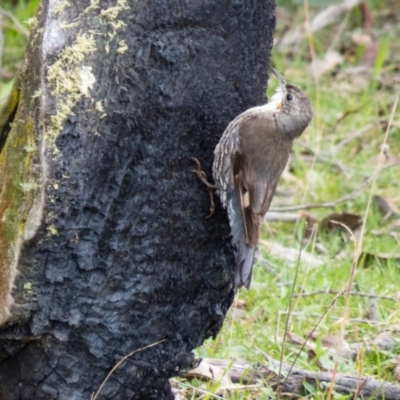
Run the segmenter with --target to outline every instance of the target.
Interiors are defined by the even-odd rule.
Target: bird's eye
[[[289,101],[293,100],[293,96],[291,94],[287,94],[286,99]]]

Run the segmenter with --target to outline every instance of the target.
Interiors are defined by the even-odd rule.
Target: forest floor
[[[261,365],[276,369],[275,361],[304,370],[373,377],[382,381],[399,383],[400,376],[400,108],[397,103],[400,92],[400,42],[394,39],[400,35],[400,4],[395,2],[351,1],[323,3],[324,7],[309,7],[301,1],[295,3],[278,1],[276,34],[272,60],[274,66],[288,82],[299,86],[309,95],[315,115],[310,126],[295,144],[290,164],[282,178],[265,224],[252,283],[250,290],[240,290],[218,337],[205,343],[197,352],[197,357],[205,359],[200,369],[189,374],[187,379],[173,380],[184,399],[268,399],[277,397],[264,379],[238,381],[231,371],[235,362],[249,362],[255,368]],[[315,399],[354,399],[356,394],[344,394],[330,385],[315,386],[305,381],[305,392],[292,398]],[[278,83],[271,76],[268,93],[270,97]],[[228,367],[218,367],[213,359],[226,360]]]

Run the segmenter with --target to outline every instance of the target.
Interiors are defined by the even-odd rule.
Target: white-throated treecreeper
[[[227,209],[231,230],[232,240],[237,252],[235,278],[235,287],[244,286],[248,288],[250,284],[255,252],[258,244],[261,226],[265,215],[269,208],[281,175],[288,161],[294,139],[298,138],[310,123],[312,116],[312,111],[309,99],[297,86],[287,84],[281,75],[273,69],[274,74],[278,77],[280,85],[268,104],[248,109],[238,116],[228,125],[214,151],[213,178],[223,206]]]

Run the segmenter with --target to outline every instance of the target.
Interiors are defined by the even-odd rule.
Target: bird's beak
[[[277,78],[282,89],[282,91],[284,91],[286,86],[286,82],[282,76],[280,75],[278,71],[273,68],[272,67],[272,72],[274,73]]]
[[[285,96],[286,90],[286,82],[282,76],[278,73],[278,71],[273,68],[271,68],[273,73],[274,73],[278,80],[280,85],[280,92],[282,97],[276,105],[277,111],[281,111],[282,109],[283,103],[282,105],[283,100],[283,96]]]

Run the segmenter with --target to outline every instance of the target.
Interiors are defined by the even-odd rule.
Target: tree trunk
[[[162,340],[159,344],[136,352],[117,368],[102,388],[97,399],[172,399],[168,378],[191,366],[194,359],[191,351],[209,337],[217,334],[233,298],[234,255],[230,242],[227,218],[219,203],[213,217],[206,220],[209,198],[203,186],[191,172],[194,167],[191,156],[199,158],[205,171],[210,173],[214,148],[228,122],[245,109],[265,102],[265,92],[275,19],[275,6],[273,0],[200,0],[177,1],[158,0],[142,2],[88,0],[71,2],[44,0],[40,8],[20,74],[0,117],[0,306],[0,399],[50,399],[87,400],[99,387],[112,367],[125,355]]]

